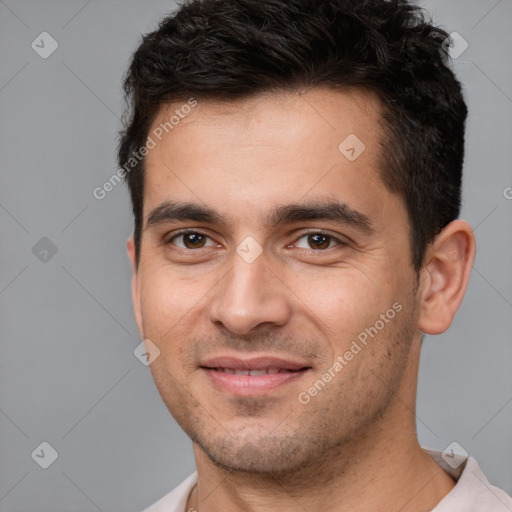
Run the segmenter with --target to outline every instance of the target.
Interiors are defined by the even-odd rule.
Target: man
[[[487,481],[473,458],[454,465],[418,445],[415,424],[415,395],[422,336],[443,333],[450,325],[464,295],[475,254],[475,241],[471,227],[459,217],[466,109],[459,84],[446,63],[447,34],[427,22],[419,9],[405,1],[291,0],[197,0],[186,3],[143,40],[135,54],[124,85],[131,111],[119,148],[119,161],[130,187],[135,219],[134,236],[126,244],[132,265],[134,309],[155,384],[168,409],[193,442],[197,471],[147,511],[400,511],[512,511],[512,499]]]

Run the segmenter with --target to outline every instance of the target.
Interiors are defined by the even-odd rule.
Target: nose
[[[252,263],[245,262],[236,252],[231,260],[232,268],[214,290],[214,294],[210,301],[209,317],[211,322],[218,327],[224,328],[239,336],[255,333],[286,325],[290,321],[291,311],[290,293],[283,281],[278,277],[277,270],[272,269],[264,252]]]

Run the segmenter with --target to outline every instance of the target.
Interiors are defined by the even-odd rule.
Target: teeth
[[[249,375],[254,376],[260,375],[264,375],[268,374],[268,371],[264,369],[260,370],[250,370],[248,373]]]
[[[217,368],[217,371],[223,372],[228,374],[235,375],[257,376],[269,374],[274,374],[292,371],[285,369],[272,368],[257,370],[256,369],[250,370],[244,370],[228,368]]]

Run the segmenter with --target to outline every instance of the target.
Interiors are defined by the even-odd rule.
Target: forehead
[[[388,202],[390,194],[384,186],[379,174],[382,134],[380,104],[374,96],[363,90],[336,91],[331,89],[313,89],[308,91],[269,93],[247,99],[227,102],[198,100],[193,109],[183,108],[186,102],[176,102],[161,108],[149,132],[156,145],[147,155],[144,200],[144,216],[164,201],[175,200],[207,204],[235,220],[254,220],[255,212],[263,212],[268,205],[297,203],[304,199],[338,199],[370,214],[377,215]]]

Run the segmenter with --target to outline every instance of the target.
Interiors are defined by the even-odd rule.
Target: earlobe
[[[132,299],[135,319],[141,338],[143,338],[142,319],[141,309],[140,304],[140,298],[138,278],[138,268],[136,260],[136,252],[135,243],[133,237],[130,237],[127,241],[126,247],[128,256],[131,264],[132,272],[132,279],[131,283]]]
[[[419,294],[419,310],[418,329],[427,334],[439,334],[447,330],[451,324],[464,296],[473,264],[476,250],[476,244],[472,228],[465,221],[455,220],[446,226],[437,236],[427,250],[425,264],[422,270]]]

